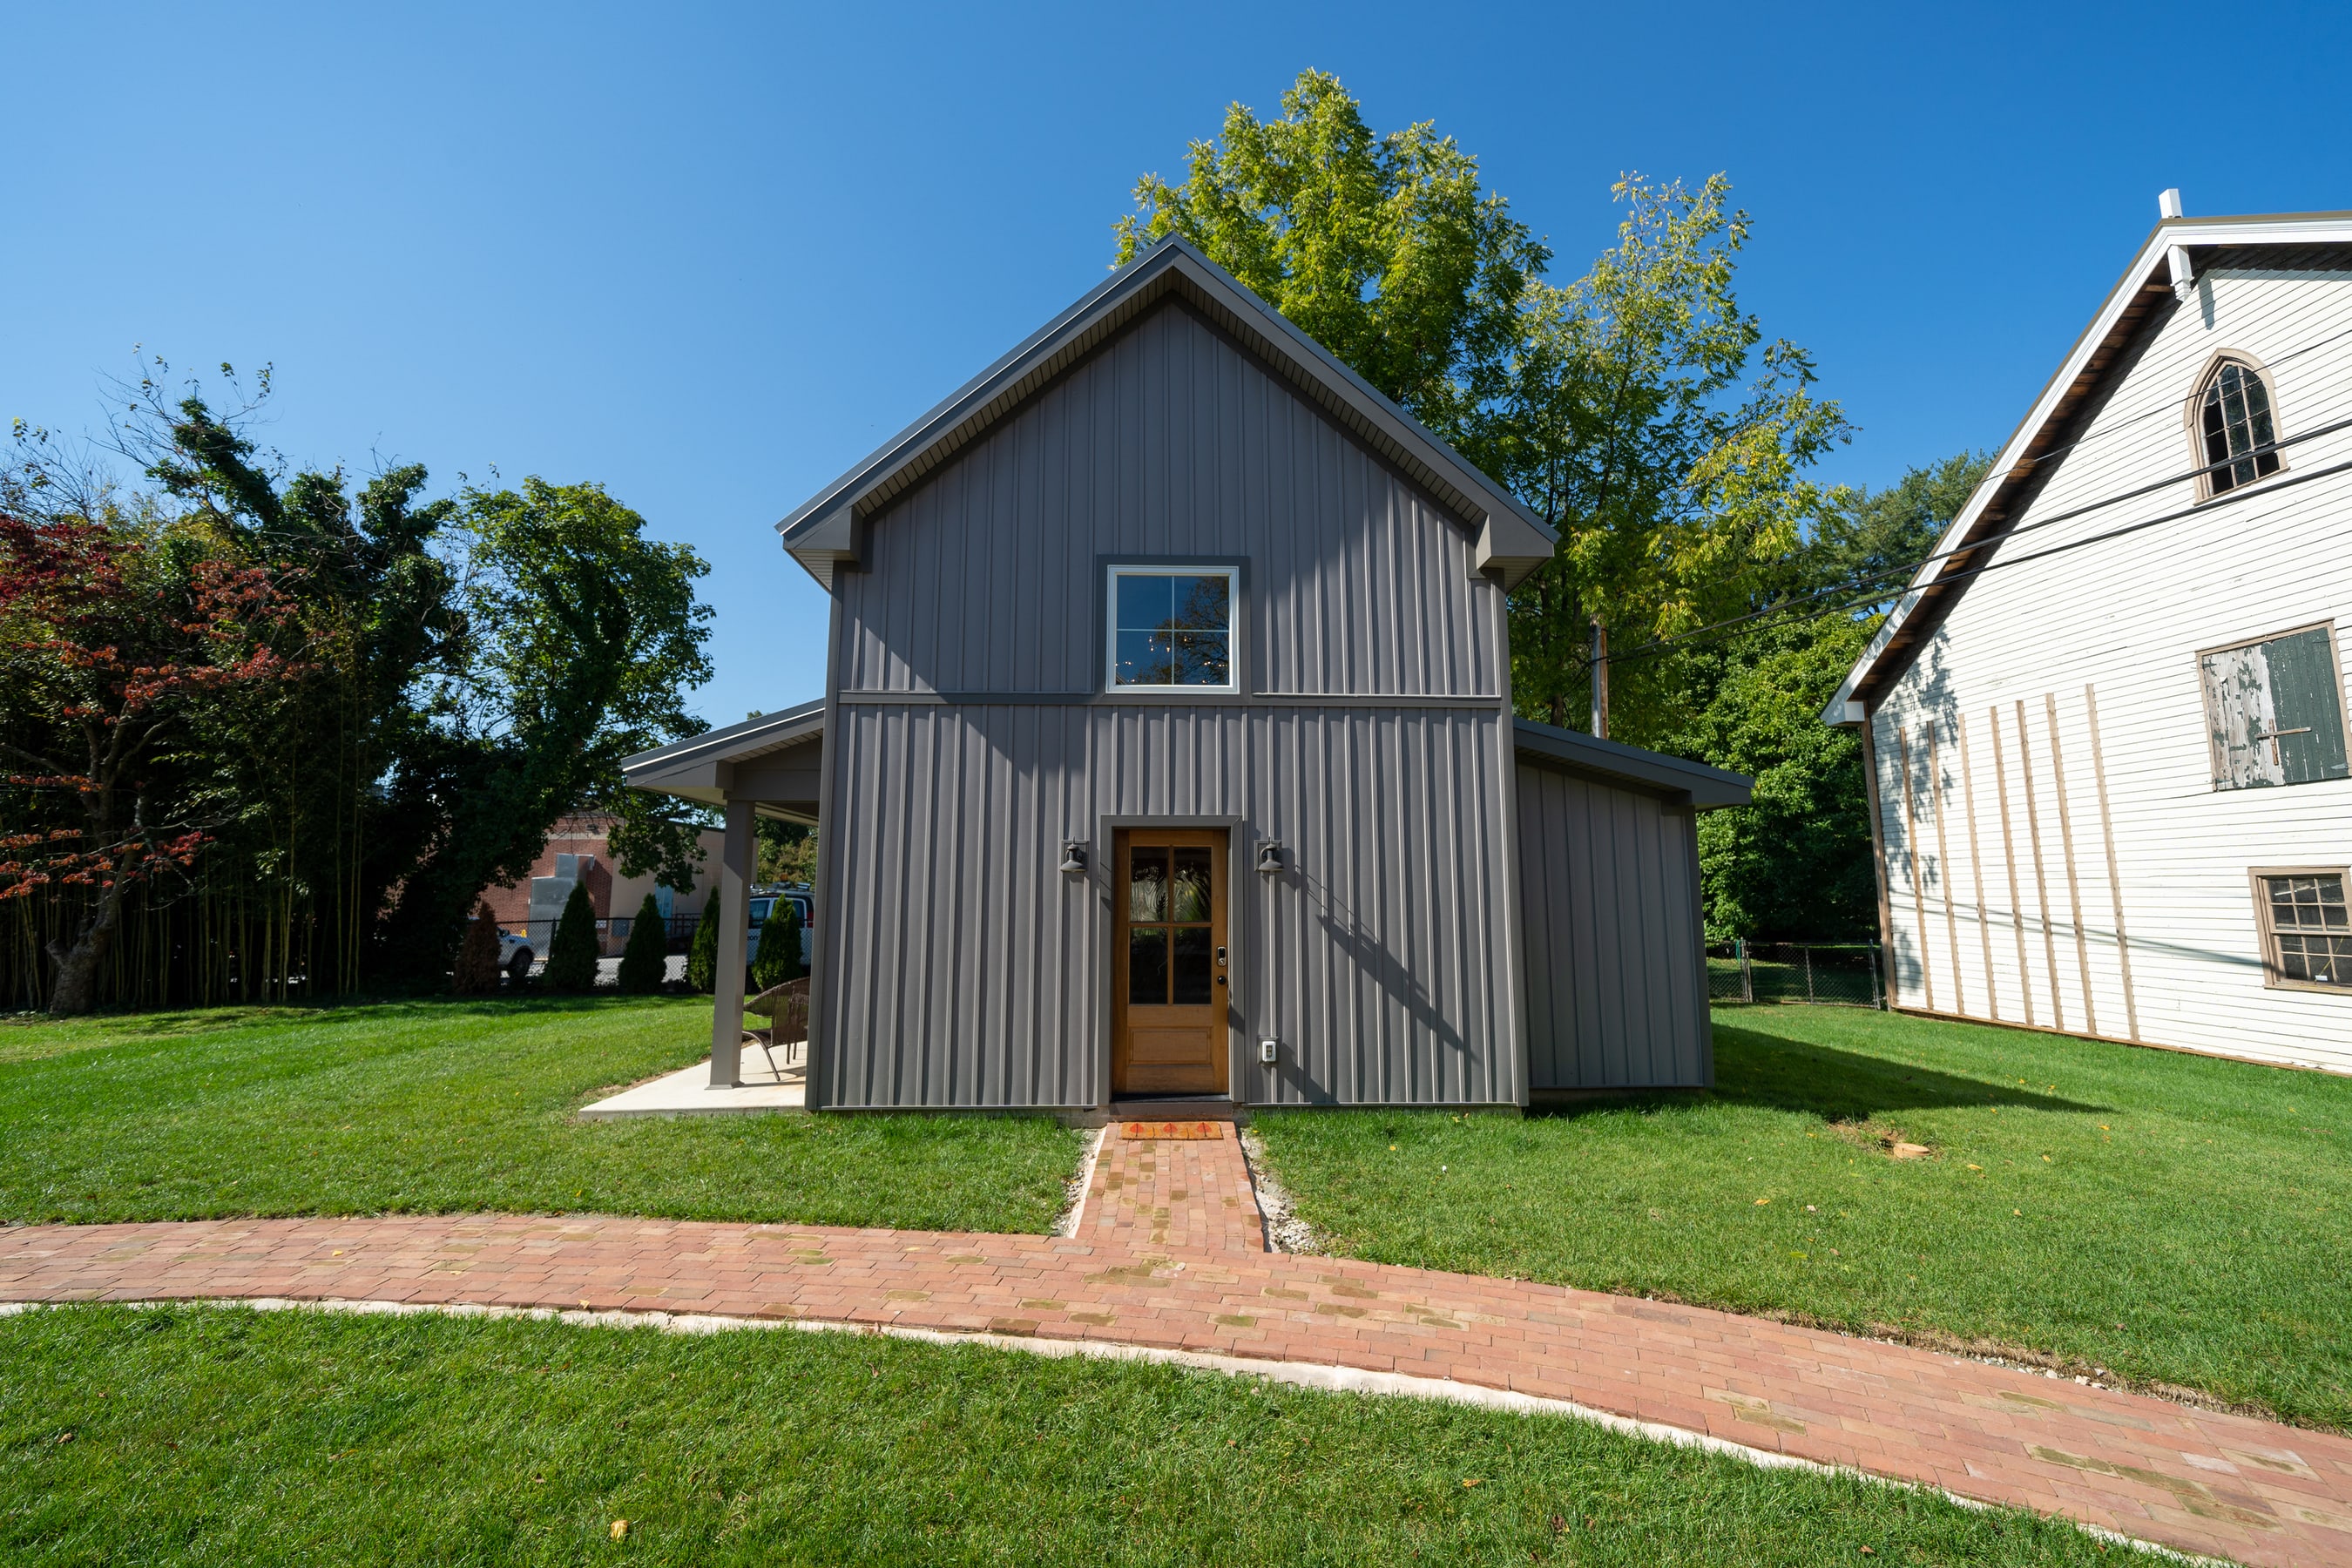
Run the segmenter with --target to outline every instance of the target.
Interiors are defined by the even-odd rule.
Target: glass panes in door
[[[1136,847],[1131,852],[1127,900],[1128,936],[1128,1003],[1131,1005],[1199,1005],[1212,1003],[1214,980],[1212,850],[1205,847]]]

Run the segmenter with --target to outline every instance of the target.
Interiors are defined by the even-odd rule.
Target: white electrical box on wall
[[[1266,1038],[1259,1041],[1259,1059],[1262,1064],[1274,1065],[1278,1062],[1280,1054],[1280,1044],[1277,1039]]]

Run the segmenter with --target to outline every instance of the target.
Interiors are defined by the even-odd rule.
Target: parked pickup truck
[[[520,984],[529,977],[536,955],[529,937],[500,928],[499,932],[499,965],[516,984]]]

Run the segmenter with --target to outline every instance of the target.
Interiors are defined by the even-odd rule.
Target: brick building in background
[[[617,819],[605,813],[582,813],[559,818],[528,878],[510,887],[490,887],[483,895],[500,927],[520,933],[528,922],[544,941],[541,927],[559,916],[573,879],[586,887],[602,932],[613,918],[634,919],[647,892],[654,892],[667,917],[698,917],[717,866],[718,833],[704,834],[705,872],[690,894],[656,888],[652,876],[622,877],[607,839]]]

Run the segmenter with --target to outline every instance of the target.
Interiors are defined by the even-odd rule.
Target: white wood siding
[[[2184,520],[1978,578],[1872,717],[1896,984],[1906,1006],[2352,1072],[2352,995],[2265,988],[2249,868],[2267,865],[2352,866],[2352,781],[2214,790],[2197,652],[2332,618],[2341,656],[2352,662],[2352,473],[2303,478],[2352,459],[2352,430],[2289,447],[2283,474]],[[2352,417],[2352,272],[2215,271],[2153,332],[2025,515],[2027,524],[2187,471],[2196,463],[2184,412],[2206,364],[2223,349],[2250,353],[2273,372],[2282,438]],[[2195,487],[2188,481],[2021,536],[2003,547],[2006,561],[2190,506]]]

